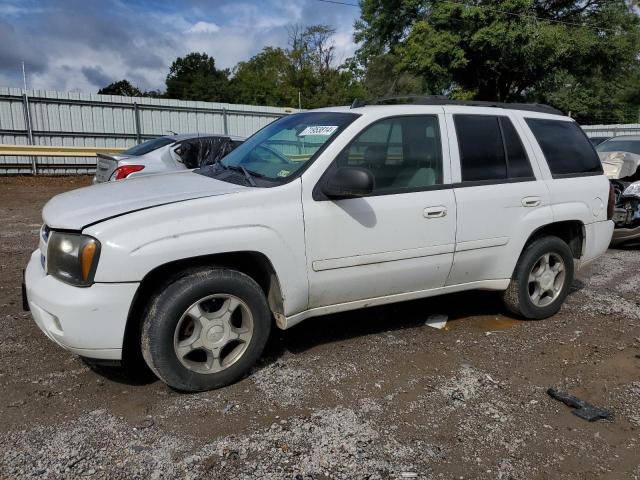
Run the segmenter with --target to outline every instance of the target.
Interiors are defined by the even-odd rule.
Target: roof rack
[[[489,107],[520,110],[552,114],[561,115],[565,115],[559,110],[546,104],[528,103],[513,103],[486,101],[453,100],[445,96],[421,96],[410,95],[406,96],[387,97],[371,100],[354,100],[350,108],[358,108],[370,105],[405,104],[426,105],[451,105],[468,106]]]

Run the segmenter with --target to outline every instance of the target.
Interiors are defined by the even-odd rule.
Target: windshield
[[[599,152],[617,152],[615,151],[629,152],[635,154],[640,154],[640,140],[619,140],[611,139],[600,144],[595,148]]]
[[[146,154],[152,151],[175,142],[176,141],[169,137],[160,137],[145,142],[130,148],[122,153],[126,155],[138,156]]]
[[[326,146],[347,126],[358,116],[358,114],[334,112],[305,112],[286,116],[272,123],[255,134],[224,158],[221,162],[225,167],[246,169],[249,173],[270,180],[285,180],[293,175],[311,161],[320,150]]]

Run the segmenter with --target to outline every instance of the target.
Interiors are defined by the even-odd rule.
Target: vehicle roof
[[[621,140],[630,141],[628,140],[635,141],[640,141],[640,135],[618,135],[620,136],[616,136],[609,138],[608,138],[607,142],[611,142]]]
[[[175,134],[162,136],[168,138],[169,138],[175,141],[179,141],[196,138],[203,137],[223,137],[231,139],[233,141],[242,141],[246,140],[246,137],[216,133],[211,134],[205,133],[186,133],[182,134]]]
[[[446,113],[465,112],[472,110],[476,110],[480,113],[499,115],[507,111],[511,111],[520,112],[527,116],[538,118],[546,118],[567,120],[571,118],[561,114],[561,112],[555,113],[550,113],[534,110],[525,110],[521,108],[513,108],[493,106],[475,105],[449,104],[428,105],[424,104],[395,104],[391,105],[369,105],[354,107],[344,106],[327,107],[308,111],[326,111],[358,113],[358,114],[379,116],[390,112],[399,114],[414,110],[419,111],[429,107],[434,107],[443,108]]]

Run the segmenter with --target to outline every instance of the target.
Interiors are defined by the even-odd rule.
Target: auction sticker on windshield
[[[324,126],[318,125],[316,126],[309,126],[307,127],[297,135],[301,137],[315,135],[328,136],[332,134],[337,130],[338,126]]]

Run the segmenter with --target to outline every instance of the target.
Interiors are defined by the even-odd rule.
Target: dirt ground
[[[559,315],[540,322],[517,321],[506,314],[496,293],[472,292],[311,319],[271,338],[266,355],[251,375],[233,386],[203,394],[181,394],[152,379],[128,380],[118,368],[92,368],[46,339],[20,305],[20,273],[36,244],[42,205],[55,194],[90,183],[88,178],[0,178],[0,461],[0,478],[166,478],[383,479],[390,478],[453,479],[530,479],[571,478],[640,479],[640,251],[638,247],[612,250],[581,274]],[[552,385],[614,412],[614,420],[589,423],[571,414],[571,409],[545,394]],[[437,330],[423,325],[430,314],[448,314],[447,329]]]

